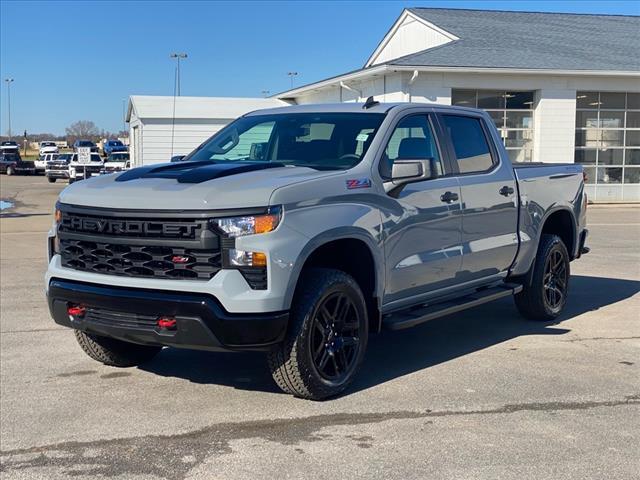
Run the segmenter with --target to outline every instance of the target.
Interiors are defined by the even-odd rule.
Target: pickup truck
[[[130,157],[129,153],[125,151],[126,152],[115,152],[110,154],[104,161],[104,165],[101,174],[107,174],[119,172],[126,170],[130,168]]]
[[[104,162],[98,153],[91,153],[89,157],[90,161],[86,163],[80,163],[78,158],[79,154],[77,153],[73,153],[69,163],[69,183],[72,183],[99,175],[103,168]]]
[[[103,153],[105,157],[108,157],[110,154],[120,152],[128,152],[128,147],[123,144],[120,140],[115,139],[111,139],[104,142],[103,147]]]
[[[35,162],[23,160],[17,150],[6,149],[4,150],[0,150],[0,173],[4,173],[8,175],[22,174],[29,175],[37,173],[34,163]]]
[[[65,153],[61,154],[48,154],[44,155],[45,167],[45,175],[49,183],[54,183],[59,179],[69,179],[69,164],[73,156],[71,153]]]
[[[574,164],[512,164],[488,113],[475,109],[423,104],[381,104],[370,98],[365,104],[301,105],[246,113],[207,140],[181,162],[145,166],[85,181],[65,189],[59,197],[49,238],[49,264],[45,280],[50,312],[56,323],[72,328],[81,347],[92,358],[107,365],[126,367],[149,361],[165,346],[210,350],[265,351],[274,380],[283,391],[308,399],[323,399],[345,391],[363,363],[369,335],[385,329],[402,329],[504,297],[513,296],[518,310],[528,319],[550,321],[560,315],[567,301],[571,262],[586,252],[586,200],[582,167]]]

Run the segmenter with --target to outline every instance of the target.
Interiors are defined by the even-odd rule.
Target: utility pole
[[[291,71],[286,74],[290,77],[291,87],[291,89],[293,89],[294,81],[294,77],[298,76],[298,72],[292,71]]]
[[[126,114],[125,105],[126,99],[122,99],[122,131],[125,132],[126,130]]]
[[[171,157],[173,157],[174,151],[174,143],[175,121],[176,96],[180,96],[180,60],[188,58],[186,53],[171,53],[170,56],[171,59],[176,59],[177,65],[175,73],[174,88],[173,105],[172,120],[171,143]]]
[[[6,78],[5,81],[7,85],[7,91],[8,121],[8,135],[10,141],[12,139],[11,126],[11,105],[10,86],[13,81],[14,83],[14,78]]]

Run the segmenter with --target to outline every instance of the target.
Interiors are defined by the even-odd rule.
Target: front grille
[[[214,276],[221,268],[221,255],[219,250],[164,246],[150,246],[67,239],[61,238],[60,242],[62,265],[69,268],[97,273],[135,277],[208,280]]]
[[[106,326],[114,326],[139,329],[148,330],[154,330],[157,325],[158,315],[149,315],[130,313],[124,313],[93,307],[88,307],[84,316],[84,320],[96,324],[100,324]]]
[[[179,280],[210,280],[222,267],[219,233],[210,228],[208,218],[158,215],[152,212],[132,216],[109,211],[98,214],[78,208],[71,211],[61,208],[62,216],[58,229],[62,266],[76,270],[112,275]]]

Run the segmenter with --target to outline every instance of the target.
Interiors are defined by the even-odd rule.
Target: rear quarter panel
[[[584,227],[586,222],[584,207],[584,186],[582,169],[581,165],[565,164],[558,165],[550,164],[541,164],[533,166],[514,167],[519,191],[520,203],[519,222],[520,248],[512,269],[512,275],[521,275],[527,272],[535,257],[544,224],[551,214],[560,210],[566,210],[571,214],[574,222],[574,239]],[[575,248],[573,252],[569,252],[572,257],[576,255]]]

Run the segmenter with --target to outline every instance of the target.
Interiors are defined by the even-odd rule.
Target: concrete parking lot
[[[508,299],[400,332],[373,336],[364,366],[354,386],[342,397],[321,403],[299,400],[279,392],[270,377],[262,354],[213,353],[166,349],[150,363],[140,368],[114,369],[93,362],[79,349],[71,332],[51,322],[43,293],[43,275],[46,267],[45,238],[56,196],[66,183],[48,184],[43,177],[0,177],[1,197],[15,202],[15,208],[3,212],[0,221],[1,292],[0,301],[0,476],[4,479],[120,478],[125,479],[393,478],[466,479],[638,479],[640,463],[640,207],[589,207],[590,254],[573,263],[569,307],[556,324],[523,321]]]

